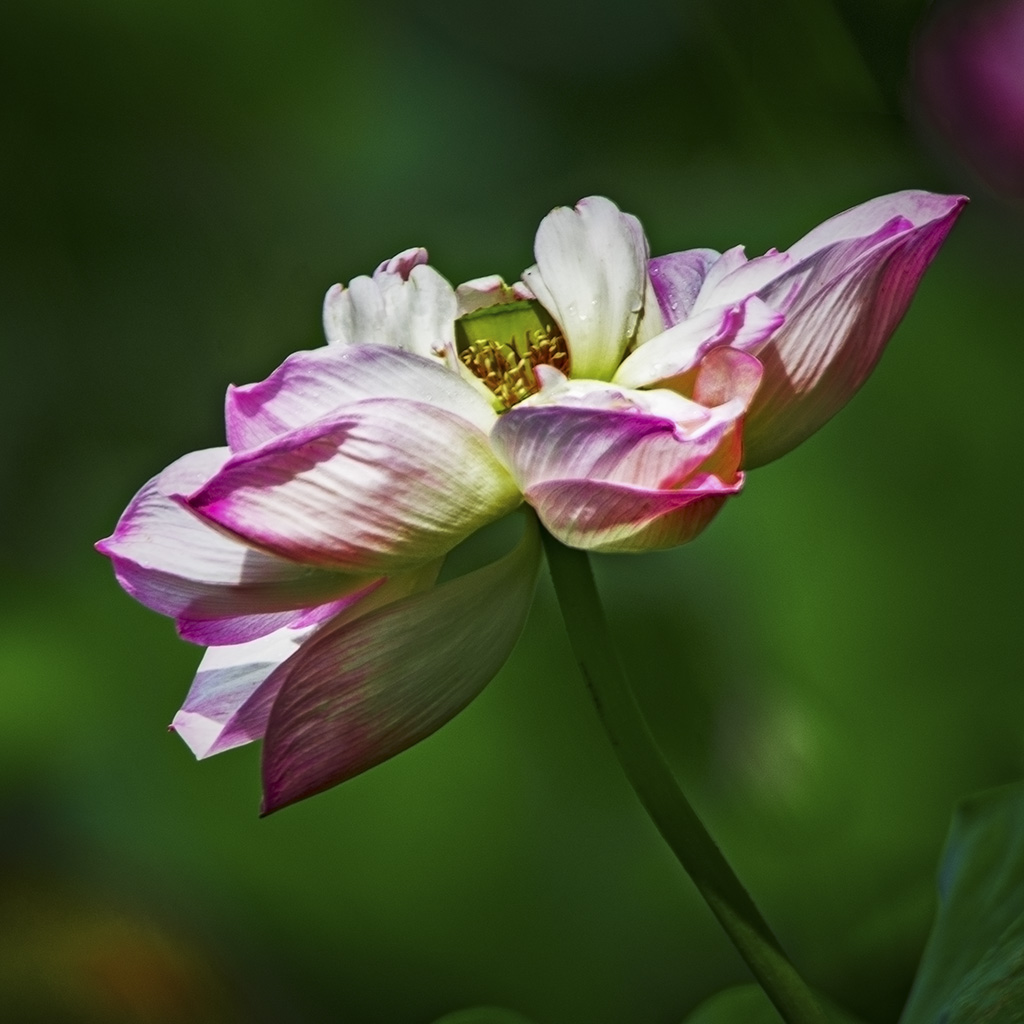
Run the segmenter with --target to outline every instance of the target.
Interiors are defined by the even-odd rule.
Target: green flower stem
[[[587,553],[567,547],[542,530],[548,563],[572,648],[599,715],[629,781],[650,816],[773,1004],[787,1024],[827,1024],[827,1019],[807,985],[792,966],[752,900],[679,787],[643,717],[612,644]]]

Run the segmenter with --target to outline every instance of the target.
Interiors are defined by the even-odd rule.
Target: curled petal
[[[229,389],[226,402],[227,439],[233,452],[251,449],[353,403],[371,398],[399,398],[430,404],[461,417],[486,433],[497,417],[490,403],[475,387],[433,359],[378,345],[330,346],[294,353],[264,381]]]
[[[428,263],[429,255],[427,249],[423,247],[412,247],[379,264],[372,277],[379,279],[386,275],[398,276],[404,281],[408,280],[414,268]]]
[[[376,581],[343,609],[328,605],[317,612],[334,612],[323,629],[316,629],[325,619],[314,616],[254,641],[229,647],[211,647],[206,652],[184,703],[170,727],[183,738],[197,758],[205,758],[262,737],[281,676],[268,686],[269,677],[310,638],[328,628],[333,629],[406,596],[428,589],[434,584],[441,562],[435,561],[415,571]]]
[[[525,496],[550,532],[571,546],[607,551],[633,551],[680,544],[700,531],[724,500],[741,487],[739,421],[745,407],[739,398],[708,410],[667,390],[622,393],[608,388],[591,396],[590,406],[522,404],[505,415],[492,435],[496,449],[511,468]],[[622,405],[612,404],[616,393]]]
[[[635,334],[642,311],[647,278],[647,246],[641,227],[634,217],[621,213],[611,201],[600,196],[582,200],[574,209],[556,208],[541,222],[535,241],[536,266],[523,273],[525,282],[560,326],[569,346],[573,376],[609,380]]]
[[[765,377],[746,422],[746,466],[762,465],[792,449],[826,422],[850,399],[869,375],[907,309],[920,280],[965,203],[965,198],[909,191],[873,201],[826,222],[789,250],[801,260],[759,293],[771,305],[785,305],[787,322],[756,352],[765,369]]]
[[[456,287],[456,295],[458,303],[458,315],[462,316],[490,306],[532,299],[536,298],[523,282],[515,282],[510,286],[498,275],[491,275],[471,280]]]
[[[426,357],[447,357],[454,349],[454,321],[458,311],[455,294],[450,284],[426,263],[426,250],[413,248],[382,264],[372,277],[356,277],[347,288],[337,283],[328,291],[324,299],[323,320],[326,339],[333,344],[367,344],[382,345],[410,351]]]
[[[781,253],[773,248],[761,256],[748,260],[743,253],[743,247],[728,252],[710,268],[693,309],[694,315],[706,310],[737,302],[763,288],[793,266],[795,261],[790,252]]]
[[[194,489],[220,470],[230,453],[225,449],[209,449],[184,456],[146,484],[128,506],[111,537],[97,543],[97,549],[111,558],[117,579],[128,593],[150,608],[175,618],[182,636],[197,643],[239,643],[271,632],[302,616],[303,609],[350,594],[368,585],[368,577],[310,568],[258,550],[216,529],[169,496],[178,491]]]
[[[624,360],[613,377],[613,383],[632,388],[644,387],[673,379],[693,371],[708,352],[717,347],[728,346],[741,351],[756,350],[783,322],[785,316],[774,311],[763,301],[754,295],[736,305],[705,311],[678,323],[634,351]]]
[[[502,559],[427,592],[401,600],[308,643],[278,670],[278,691],[267,726],[263,754],[264,814],[331,787],[391,757],[436,731],[471,701],[502,666],[521,632],[532,598],[540,554],[537,526],[528,518],[526,532],[516,548]]]
[[[371,399],[351,405],[315,423],[275,438],[260,447],[233,455],[212,479],[182,500],[197,513],[261,549],[303,564],[379,576],[441,556],[477,529],[511,511],[521,500],[513,481],[492,454],[486,435],[463,419],[437,407],[403,399]]]

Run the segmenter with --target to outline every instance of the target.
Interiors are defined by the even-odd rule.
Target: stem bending
[[[775,1007],[787,1024],[827,1024],[827,1019],[809,989],[787,958],[752,900],[676,782],[643,717],[609,637],[607,625],[586,551],[569,548],[542,530],[549,567],[572,648],[599,715],[627,777],[646,810]]]

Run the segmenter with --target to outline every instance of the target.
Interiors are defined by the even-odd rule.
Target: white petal
[[[422,356],[448,359],[454,357],[454,321],[457,315],[457,301],[451,285],[431,267],[425,264],[426,250],[410,250],[381,265],[372,277],[356,277],[346,289],[339,284],[332,287],[325,296],[323,316],[325,334],[329,343],[382,345],[413,352]]]
[[[535,241],[536,266],[524,272],[523,278],[561,328],[570,348],[571,370],[573,376],[609,380],[637,331],[647,285],[647,244],[638,221],[601,196],[582,200],[575,209],[557,208],[542,221]]]

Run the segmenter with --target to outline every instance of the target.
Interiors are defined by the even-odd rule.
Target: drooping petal
[[[502,417],[492,436],[496,451],[505,460],[546,528],[567,545],[603,551],[637,551],[682,544],[702,529],[727,496],[741,488],[739,422],[745,407],[740,398],[710,410],[667,390],[624,392],[605,385],[602,392],[595,387],[584,404],[568,404],[564,396],[558,396],[558,404],[523,403]],[[542,392],[536,399],[556,400]]]
[[[774,311],[762,299],[752,296],[734,306],[708,310],[681,321],[627,356],[613,376],[613,383],[629,388],[638,388],[671,380],[694,371],[704,356],[714,348],[727,346],[744,351],[754,350],[774,332],[784,320],[783,315]]]
[[[465,420],[433,405],[403,399],[372,399],[352,404],[308,426],[277,437],[257,448],[233,455],[213,478],[183,499],[195,512],[260,548],[297,562],[348,572],[385,575],[443,555],[472,532],[512,510],[522,500],[512,480],[491,451],[486,435]]]
[[[294,353],[264,381],[240,387],[229,387],[226,403],[226,425],[229,445],[234,452],[252,449],[294,429],[303,427],[345,406],[370,398],[399,398],[425,403],[449,411],[488,433],[496,417],[492,404],[471,384],[436,361],[396,349],[374,345],[332,346]]]
[[[426,262],[427,254],[425,249],[411,249],[382,264],[372,277],[356,277],[347,288],[339,284],[332,286],[325,296],[323,314],[325,335],[331,344],[383,345],[413,352],[426,357],[445,357],[453,351],[453,326],[457,313],[457,302],[451,285]]]
[[[786,306],[786,322],[756,353],[765,368],[765,379],[752,406],[745,430],[745,466],[763,465],[793,448],[819,428],[847,402],[867,378],[906,311],[921,278],[966,202],[965,198],[908,191],[874,201],[824,223],[789,251],[802,259],[759,293],[769,304]]]
[[[281,684],[267,725],[263,754],[264,814],[269,813],[335,785],[399,753],[440,728],[470,702],[502,666],[521,632],[532,598],[540,554],[538,531],[528,516],[526,532],[516,548],[502,559],[427,592],[407,598],[310,642],[278,670]]]
[[[536,266],[523,273],[525,282],[560,326],[570,348],[572,374],[576,377],[609,380],[637,330],[646,287],[647,246],[641,227],[634,217],[623,213],[609,200],[600,196],[583,200],[573,209],[558,207],[542,220],[535,241]]]
[[[369,578],[312,568],[260,551],[216,529],[170,497],[174,492],[194,490],[221,469],[230,453],[225,449],[211,449],[185,455],[147,483],[131,501],[111,537],[97,543],[97,549],[111,558],[117,579],[127,592],[148,607],[176,619],[182,636],[198,643],[239,643],[273,631],[302,615],[305,608],[342,597],[366,586]]]
[[[309,638],[324,631],[316,629],[325,620],[311,616],[312,621],[301,621],[252,642],[228,647],[210,647],[204,655],[183,706],[172,721],[171,728],[182,736],[197,758],[205,758],[262,737],[279,684],[266,685],[269,676]],[[438,560],[411,572],[376,581],[343,609],[337,609],[325,628],[334,629],[406,596],[429,589],[434,583],[442,563]]]

